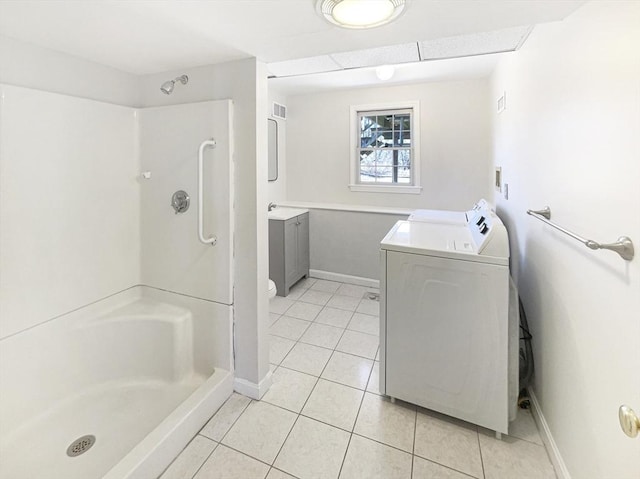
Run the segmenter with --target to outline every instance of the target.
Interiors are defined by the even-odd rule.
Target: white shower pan
[[[0,449],[0,479],[82,479],[103,477],[107,479],[156,478],[232,392],[233,377],[231,371],[231,307],[142,286],[138,286],[24,332],[3,340],[0,349]],[[68,456],[68,450],[75,441],[86,436],[94,436],[95,442],[85,440],[75,446],[76,457]]]

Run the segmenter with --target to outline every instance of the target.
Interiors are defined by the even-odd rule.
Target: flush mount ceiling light
[[[334,24],[345,28],[360,29],[372,28],[383,25],[392,21],[398,17],[403,11],[407,0],[318,0],[317,5],[318,12],[328,21]]]
[[[375,72],[376,76],[379,80],[384,81],[388,80],[392,78],[395,72],[395,67],[392,65],[381,65],[376,68]]]

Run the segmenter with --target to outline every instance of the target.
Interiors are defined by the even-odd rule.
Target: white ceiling
[[[376,67],[371,67],[276,78],[270,78],[269,87],[285,96],[296,95],[333,90],[347,89],[357,87],[369,87],[440,81],[458,81],[488,77],[493,71],[500,57],[509,53],[482,55],[469,57],[410,63],[395,65],[395,72],[391,79],[384,81],[378,79],[375,72]]]
[[[315,0],[218,0],[204,1],[182,0],[82,0],[1,0],[0,5],[0,34],[86,59],[139,75],[217,63],[254,56],[267,63],[416,42],[425,42],[445,38],[561,20],[585,2],[578,0],[409,0],[406,11],[396,22],[372,30],[358,31],[344,29],[331,25],[316,14]]]

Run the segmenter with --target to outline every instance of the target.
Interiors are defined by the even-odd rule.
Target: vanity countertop
[[[271,220],[278,220],[285,221],[295,217],[303,214],[308,213],[308,209],[299,208],[283,207],[276,207],[269,212],[268,213],[268,218]]]

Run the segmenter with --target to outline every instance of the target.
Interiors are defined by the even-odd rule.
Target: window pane
[[[374,178],[375,172],[375,155],[373,150],[365,150],[360,152],[360,170],[361,176],[366,175]]]
[[[378,166],[376,172],[376,179],[378,183],[391,183],[393,180],[393,167],[389,166]]]
[[[366,176],[371,178],[375,178],[376,167],[374,166],[363,166],[360,168],[360,172],[361,176]]]
[[[375,150],[375,160],[378,165],[393,165],[393,161],[394,151],[392,150]]]
[[[408,114],[400,114],[394,116],[394,123],[393,121],[394,129],[394,146],[410,146],[410,135],[411,131],[410,124],[410,118]]]
[[[369,175],[362,173],[361,174],[360,179],[360,183],[375,183],[376,181],[375,176],[373,175]]]
[[[375,121],[376,117],[374,116],[362,116],[360,123],[360,129],[361,147],[367,147],[371,146],[375,142],[377,125]]]
[[[375,137],[373,135],[369,137],[361,137],[360,142],[360,147],[363,148],[369,148],[374,146],[375,141]]]
[[[409,166],[411,162],[411,150],[407,149],[400,149],[402,150],[398,150],[398,165],[401,166]]]
[[[399,114],[394,116],[394,129],[400,131],[410,131],[410,114]]]
[[[399,131],[395,130],[394,133],[393,142],[393,146],[398,147],[407,147],[411,146],[410,131]]]
[[[403,178],[410,180],[411,176],[411,174],[410,167],[398,167],[397,169],[397,173],[398,179]]]
[[[375,161],[375,157],[374,150],[360,150],[360,162],[363,163],[363,162],[368,164],[376,162]]]
[[[393,115],[378,115],[376,119],[378,126],[379,129],[388,130],[392,130],[393,128]]]
[[[393,147],[393,131],[389,130],[377,129],[377,144],[376,146],[381,148],[388,147]]]
[[[376,170],[375,166],[373,166],[369,167],[361,168],[360,173],[360,180],[358,180],[362,183],[374,183],[376,180],[375,173],[376,175]]]

